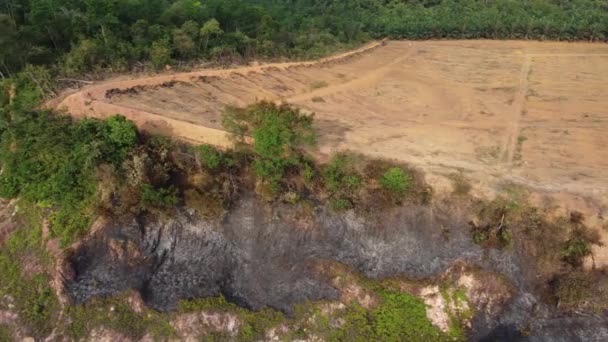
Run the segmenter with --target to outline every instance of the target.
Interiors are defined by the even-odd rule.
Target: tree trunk
[[[2,62],[1,60],[2,65],[6,71],[9,78],[12,77],[12,76],[9,69],[6,65],[3,59]]]

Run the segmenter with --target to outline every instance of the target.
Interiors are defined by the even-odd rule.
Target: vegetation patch
[[[328,86],[328,83],[325,81],[315,81],[310,84],[310,88],[313,90],[323,88]]]
[[[301,114],[299,110],[287,105],[278,106],[269,102],[262,102],[245,109],[232,108],[227,110],[223,118],[223,126],[236,137],[238,142],[244,142],[246,136],[251,136],[254,140],[252,150],[254,157],[252,167],[257,177],[269,184],[273,191],[278,192],[281,188],[281,182],[290,169],[298,169],[304,164],[303,155],[304,148],[312,146],[316,143],[316,133],[312,126],[313,116]]]
[[[451,339],[429,321],[426,315],[426,307],[423,300],[410,294],[383,288],[379,288],[374,291],[381,299],[379,306],[368,311],[356,303],[349,306],[339,317],[345,321],[340,328],[331,332],[329,340],[348,341],[401,341],[405,340],[412,341],[447,341]]]
[[[96,202],[96,167],[102,163],[120,164],[124,158],[128,149],[136,143],[137,134],[134,124],[121,117],[111,117],[104,121],[94,120],[83,120],[75,123],[69,117],[57,116],[47,112],[33,112],[16,117],[9,127],[1,128],[0,153],[3,169],[0,179],[0,196],[11,198],[18,197],[41,207],[50,209],[51,230],[53,237],[60,238],[62,245],[66,246],[85,233],[91,222],[90,217]]]
[[[401,196],[407,192],[411,187],[411,177],[402,169],[398,167],[391,167],[383,174],[379,181],[383,188],[389,191],[394,195]]]
[[[13,330],[9,325],[5,324],[0,324],[0,342],[10,342],[14,341],[13,334]]]
[[[3,297],[9,295],[13,298],[20,321],[34,336],[41,337],[48,335],[55,326],[58,313],[58,301],[53,291],[49,285],[49,278],[44,274],[40,273],[31,275],[27,278],[22,275],[23,271],[21,267],[20,259],[2,252],[0,255],[0,286],[0,296]]]
[[[465,177],[465,176],[460,173],[455,173],[450,175],[449,174],[449,178],[452,182],[453,190],[453,194],[457,196],[465,196],[469,194],[472,189],[472,185],[470,183]]]
[[[70,322],[65,328],[65,333],[69,336],[77,340],[83,339],[89,336],[95,328],[102,327],[121,333],[125,337],[135,340],[139,340],[145,335],[149,333],[155,338],[159,340],[167,339],[175,336],[175,330],[169,323],[167,315],[147,309],[140,313],[136,313],[128,304],[123,295],[112,299],[94,299],[82,305],[70,306],[67,307],[67,314],[70,318]]]
[[[252,311],[241,307],[233,303],[228,302],[222,295],[218,297],[213,297],[180,302],[178,311],[183,313],[188,312],[200,312],[205,311],[234,313],[243,324],[239,327],[237,338],[238,341],[252,341],[264,338],[266,332],[270,329],[288,320],[281,312],[268,308],[264,308],[257,311]]]

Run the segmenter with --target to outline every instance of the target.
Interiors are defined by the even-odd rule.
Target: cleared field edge
[[[207,76],[225,78],[236,72],[243,73],[255,72],[260,73],[273,70],[286,70],[291,68],[320,66],[342,62],[351,58],[371,51],[386,44],[388,40],[381,40],[367,44],[359,48],[332,56],[312,61],[263,64],[259,66],[228,69],[222,69],[202,70],[191,72],[140,78],[121,81],[108,81],[86,87],[60,101],[58,105],[52,107],[78,118],[93,117],[102,119],[111,115],[120,114],[135,122],[141,129],[152,133],[170,135],[187,142],[212,144],[221,147],[229,147],[233,144],[228,135],[225,131],[170,118],[138,109],[121,106],[110,103],[106,100],[106,92],[111,89],[126,89],[138,86],[157,86],[167,82],[190,82],[198,77]]]

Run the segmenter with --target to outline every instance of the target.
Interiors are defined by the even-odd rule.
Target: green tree
[[[167,65],[171,63],[171,55],[172,51],[168,39],[160,39],[162,40],[155,41],[152,45],[150,52],[150,56],[151,62],[155,69],[159,70],[163,68]]]
[[[204,46],[203,47],[205,51],[207,50],[209,41],[212,37],[218,36],[224,33],[220,26],[220,23],[215,19],[210,19],[204,24],[200,30],[200,36],[202,37]]]
[[[108,128],[108,136],[110,140],[113,144],[119,148],[129,148],[135,145],[137,141],[137,129],[135,125],[132,121],[127,120],[124,116],[119,115],[115,115],[106,119],[106,124]]]
[[[193,39],[185,32],[181,29],[175,29],[172,33],[173,41],[173,45],[181,57],[187,58],[193,56],[195,51],[195,43]]]
[[[316,142],[316,133],[313,127],[313,115],[304,115],[297,109],[288,105],[279,106],[270,102],[262,102],[245,109],[230,109],[223,116],[223,126],[243,142],[245,136],[253,137],[253,150],[255,157],[253,167],[258,177],[269,182],[276,190],[287,169],[292,166],[301,166],[304,148],[314,146]]]

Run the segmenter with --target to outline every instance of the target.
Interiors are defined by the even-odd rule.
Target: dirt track
[[[95,84],[67,97],[56,107],[66,109],[74,115],[100,117],[120,113],[135,121],[142,128],[198,143],[229,144],[219,124],[221,111],[226,104],[243,106],[262,99],[288,102],[315,113],[321,136],[320,151],[325,154],[346,149],[414,163],[432,174],[446,174],[460,169],[481,188],[491,188],[504,181],[513,181],[541,190],[582,194],[606,201],[608,190],[608,97],[608,44],[502,41],[436,41],[402,42],[375,43],[358,50],[315,62],[271,64],[228,70],[209,70]],[[123,94],[117,93],[106,95],[110,89],[123,89]],[[124,89],[134,88],[129,94]]]

